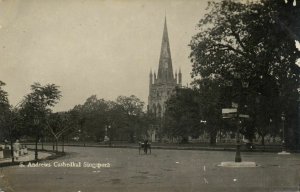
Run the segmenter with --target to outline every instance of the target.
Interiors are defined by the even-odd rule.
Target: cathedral
[[[170,47],[168,35],[166,18],[165,18],[163,34],[159,61],[158,72],[154,72],[150,71],[149,91],[148,102],[148,112],[153,114],[158,120],[162,118],[164,114],[165,110],[165,103],[173,92],[174,88],[177,86],[181,87],[182,83],[182,75],[180,69],[178,75],[177,72],[173,74],[172,60],[171,57]],[[157,140],[156,132],[159,130],[159,125],[156,125],[156,128],[153,128],[150,133],[152,142]]]

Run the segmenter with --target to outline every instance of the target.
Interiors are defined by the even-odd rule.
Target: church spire
[[[158,73],[158,77],[159,81],[166,82],[172,82],[174,79],[172,65],[171,55],[169,41],[167,27],[167,22],[166,17],[165,15],[164,27],[162,40],[160,56],[159,63]]]
[[[181,68],[179,68],[178,79],[178,83],[181,87],[182,83],[182,77]]]

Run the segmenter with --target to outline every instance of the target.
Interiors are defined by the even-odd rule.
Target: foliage
[[[222,118],[220,114],[222,107],[223,106],[221,101],[222,87],[222,79],[218,79],[220,78],[213,76],[209,76],[211,77],[201,79],[201,80],[196,81],[193,83],[199,85],[199,99],[200,115],[201,119],[205,122],[205,127],[210,136],[210,144],[215,144],[216,142],[217,131],[221,129],[223,127],[222,124]]]
[[[126,96],[120,96],[116,99],[116,103],[120,106],[120,108],[123,112],[126,123],[125,131],[127,135],[130,142],[134,142],[141,137],[141,128],[142,116],[144,115],[143,111],[144,103],[140,99],[133,95],[132,95],[128,97]]]
[[[8,107],[9,103],[8,98],[8,94],[5,90],[4,91],[2,87],[5,86],[5,83],[1,81],[0,82],[0,103],[1,107],[0,109],[2,110],[6,107]]]
[[[247,113],[251,115],[251,120],[255,123],[249,123],[256,127],[259,133],[264,135],[271,130],[268,130],[270,118],[274,118],[274,122],[279,120],[281,112],[285,112],[287,114],[287,121],[291,122],[294,117],[296,103],[299,96],[298,88],[300,79],[299,68],[296,64],[296,60],[300,57],[300,53],[295,46],[295,39],[290,35],[290,31],[285,27],[283,21],[290,22],[281,10],[283,4],[266,1],[257,2],[246,2],[229,1],[213,2],[208,5],[208,13],[199,21],[198,26],[199,31],[192,39],[190,43],[191,51],[190,57],[193,64],[193,68],[192,75],[196,80],[200,78],[207,78],[213,75],[217,76],[225,82],[230,82],[237,81],[249,83],[246,95],[243,94],[239,86],[232,85],[232,93],[238,93],[238,97],[243,98],[239,106],[248,106]],[[214,114],[216,119],[218,115]]]
[[[79,106],[81,114],[79,122],[82,129],[82,134],[86,134],[86,135],[89,139],[91,136],[93,140],[98,140],[98,141],[102,138],[104,138],[104,131],[105,127],[107,124],[107,118],[106,114],[108,110],[108,103],[103,99],[99,99],[94,95],[90,96],[80,108]]]
[[[9,125],[10,112],[10,108],[8,98],[8,93],[5,91],[4,91],[2,87],[5,86],[5,83],[1,81],[0,82],[0,134],[1,140],[8,137],[9,134],[8,133],[9,130],[7,129]]]
[[[139,115],[143,112],[144,102],[143,103],[140,99],[133,95],[132,95],[128,97],[126,96],[119,96],[116,101],[121,107],[125,114],[127,114],[129,116],[135,116]]]
[[[58,101],[61,97],[61,93],[58,88],[60,88],[54,84],[48,84],[44,86],[38,83],[34,83],[31,87],[31,93],[27,94],[24,98],[23,103],[22,101],[20,112],[22,116],[23,120],[23,125],[26,130],[27,128],[27,133],[31,135],[38,136],[42,135],[42,131],[46,124],[46,115],[52,112],[50,107],[53,107]]]
[[[97,95],[93,95],[87,99],[83,105],[78,105],[73,108],[70,112],[72,115],[72,119],[76,121],[79,129],[78,136],[83,140],[103,141],[105,134],[112,140],[126,140],[135,141],[135,137],[139,137],[145,132],[141,130],[143,130],[145,126],[145,121],[143,118],[144,114],[143,109],[144,103],[140,99],[133,95],[129,96],[120,96],[114,101],[107,101],[103,99],[99,99],[95,96]]]
[[[74,131],[74,124],[72,121],[70,113],[66,112],[59,112],[55,113],[49,113],[46,119],[46,128],[48,132],[52,135],[55,141],[56,145],[56,152],[58,148],[57,146],[58,142],[59,139],[68,133],[72,133],[70,132]]]
[[[199,112],[198,93],[193,90],[189,88],[176,88],[175,94],[170,97],[166,103],[166,108],[164,120],[164,134],[165,134],[171,137],[180,137],[183,142],[187,142],[188,136],[200,136],[200,126]]]

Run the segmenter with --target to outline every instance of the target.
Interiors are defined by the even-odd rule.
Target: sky
[[[190,51],[188,45],[193,35],[197,33],[196,25],[206,12],[207,0],[62,0],[0,0],[0,80],[6,83],[4,89],[8,92],[10,102],[13,106],[21,101],[25,95],[30,92],[30,86],[36,81],[43,85],[53,83],[59,86],[62,93],[62,97],[58,104],[54,107],[54,111],[61,111],[68,110],[79,104],[83,104],[86,99],[92,95],[109,100],[114,100],[120,95],[128,96],[135,95],[147,104],[149,89],[149,70],[157,71],[165,16],[167,20],[168,32],[174,72],[180,68],[183,76],[183,86],[191,82],[190,73],[192,68],[189,57]]]
[[[114,100],[120,95],[130,96],[135,95],[147,104],[149,90],[149,70],[157,71],[163,30],[164,19],[166,15],[174,74],[180,67],[183,75],[183,86],[190,83],[191,63],[189,57],[190,49],[188,45],[193,35],[197,33],[196,25],[205,12],[207,0],[117,0],[42,0],[0,0],[0,80],[6,83],[4,89],[8,92],[10,103],[15,106],[24,96],[30,92],[30,86],[36,81],[43,85],[53,83],[59,86],[63,96],[53,110],[58,111],[69,110],[78,104],[82,104],[90,96],[95,94],[99,98],[103,98],[107,100]]]

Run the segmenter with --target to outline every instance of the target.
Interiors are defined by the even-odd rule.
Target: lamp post
[[[272,119],[271,117],[269,120],[269,132],[271,129],[271,125],[273,120]],[[269,141],[270,143],[270,140]],[[272,142],[272,141],[271,140],[271,142]]]
[[[201,121],[199,122],[204,124],[204,134],[203,132],[204,137],[203,138],[204,142],[206,142],[206,135],[205,130],[207,121],[205,120],[199,120]]]
[[[235,86],[237,86],[237,93],[235,94],[238,98],[237,99],[237,103],[232,103],[232,107],[237,109],[236,116],[236,124],[237,128],[236,135],[236,147],[235,162],[242,162],[241,154],[240,149],[240,132],[241,122],[240,118],[242,98],[242,92],[244,88],[248,88],[249,84],[249,82],[245,81],[242,80],[241,76],[242,75],[236,72],[232,71],[231,72],[232,76],[233,74],[234,79],[236,82]],[[228,84],[230,85],[228,86],[232,86],[235,84],[232,82]]]
[[[285,114],[283,111],[281,115],[282,125],[282,152],[285,152],[286,151],[285,138]]]
[[[12,163],[14,163],[14,148],[13,141],[12,130],[12,126],[11,128],[12,124],[12,113],[10,113],[10,117],[9,121],[10,119],[9,123],[10,121],[9,128],[9,136],[10,140],[11,152]]]
[[[111,148],[111,138],[112,140],[111,135],[112,137],[111,130],[111,125],[108,125],[107,127],[109,131],[109,145]]]
[[[237,136],[236,141],[236,151],[235,158],[235,162],[242,162],[242,160],[240,150],[240,136],[239,131],[240,133],[240,126],[241,122],[238,117],[237,115],[237,131],[236,136],[237,134],[236,138]]]
[[[80,138],[82,136],[83,137],[84,147],[86,146],[86,135],[84,134],[86,134],[84,125],[86,122],[86,118],[84,117],[82,117],[79,122],[80,126],[80,133],[81,131]],[[81,138],[80,139],[81,141]]]

